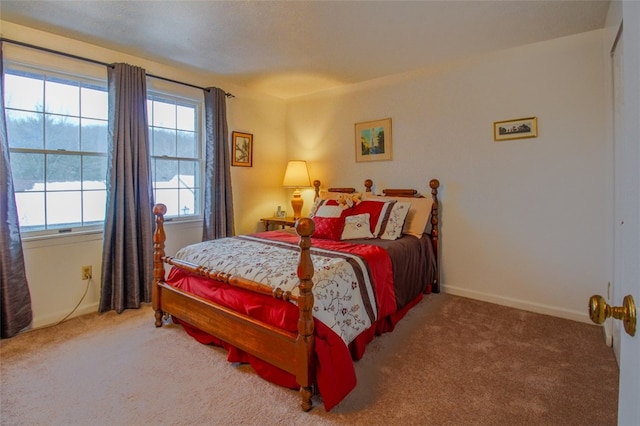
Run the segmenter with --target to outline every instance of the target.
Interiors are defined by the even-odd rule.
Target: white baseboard
[[[40,317],[34,317],[32,325],[32,330],[49,326],[55,324],[63,319],[66,315],[70,314],[68,310],[63,312],[59,312]],[[98,310],[99,302],[95,302],[89,304],[80,306],[69,318],[73,318],[79,316],[91,313],[96,313]]]
[[[443,284],[440,289],[446,293],[478,300],[528,311],[562,318],[592,324],[585,305],[585,312],[566,309],[554,306],[550,306],[531,302],[525,300],[501,296],[462,288]]]

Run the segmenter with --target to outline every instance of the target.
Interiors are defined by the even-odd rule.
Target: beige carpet
[[[346,424],[407,425],[615,425],[617,416],[618,369],[611,349],[604,345],[601,330],[595,326],[531,313],[449,295],[428,295],[392,332],[374,340],[362,360],[356,363],[358,387],[339,405],[327,414],[319,399],[314,399],[315,408],[307,414],[300,410],[298,392],[277,387],[257,377],[249,367],[230,365],[221,350],[199,344],[176,325],[155,329],[151,308],[79,317],[52,328],[25,333],[0,343],[1,376],[0,421],[4,425],[187,425],[191,424],[258,425]]]

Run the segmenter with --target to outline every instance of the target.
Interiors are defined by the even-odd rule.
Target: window
[[[12,173],[21,231],[34,235],[102,229],[105,217],[108,134],[108,97],[106,77],[79,75],[36,65],[8,61],[5,70],[5,104]],[[195,92],[185,92],[180,88],[156,85],[148,88],[148,115],[154,200],[167,205],[167,217],[188,218],[201,215],[202,185],[201,130],[202,101]]]
[[[167,207],[167,216],[182,217],[201,215],[201,172],[202,168],[199,118],[201,114],[201,102],[179,98],[173,98],[164,94],[148,93],[148,110],[149,134],[151,146],[154,199],[155,203],[164,203]]]
[[[106,198],[107,134],[107,121],[108,97],[104,81],[44,71],[34,68],[9,66],[5,71],[5,104],[12,173],[21,231],[68,231],[77,227],[102,226],[104,219]]]

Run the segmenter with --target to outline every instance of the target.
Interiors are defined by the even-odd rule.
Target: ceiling
[[[0,19],[17,24],[76,39],[158,62],[204,72],[232,83],[285,99],[395,74],[419,70],[470,55],[571,35],[604,27],[609,0],[563,0],[375,1],[74,1],[25,1],[1,0]]]

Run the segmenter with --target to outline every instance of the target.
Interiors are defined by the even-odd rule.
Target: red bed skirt
[[[319,392],[322,397],[325,408],[328,411],[340,402],[356,385],[356,378],[353,362],[362,358],[367,344],[377,335],[392,331],[397,323],[403,318],[410,309],[423,299],[420,293],[416,298],[400,310],[378,320],[368,329],[347,346],[340,337],[318,320],[315,320],[315,351],[317,359],[316,378]],[[296,305],[215,282],[188,273],[173,267],[167,280],[170,285],[216,302],[265,322],[293,332],[297,332],[298,309]],[[300,385],[295,381],[295,376],[276,367],[190,325],[177,318],[173,318],[175,322],[181,324],[187,333],[203,344],[212,344],[225,348],[228,352],[228,361],[250,364],[258,375],[271,382],[287,388],[298,389]]]

